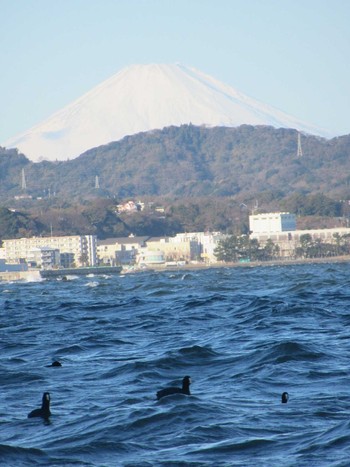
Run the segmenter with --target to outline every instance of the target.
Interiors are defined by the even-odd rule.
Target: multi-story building
[[[34,248],[29,252],[29,256],[27,258],[27,262],[35,267],[39,267],[43,269],[51,269],[60,266],[60,254],[59,250],[54,248],[48,247],[40,247],[38,248]]]
[[[114,238],[103,240],[98,240],[97,245],[98,258],[100,262],[112,264],[131,264],[150,261],[162,262],[197,261],[203,260],[209,263],[217,261],[214,252],[218,242],[226,236],[218,232],[211,233],[203,232],[195,232],[191,233],[179,233],[172,237],[134,237]]]
[[[197,260],[200,256],[200,246],[197,239],[191,234],[178,234],[174,237],[152,237],[146,241],[146,247],[148,251],[157,252],[157,251],[162,252],[166,261],[186,261]]]
[[[139,250],[145,247],[145,242],[150,237],[146,236],[141,237],[129,236],[130,237],[112,238],[97,241],[97,254],[100,263],[115,265],[116,264],[134,264],[136,261],[136,257]]]
[[[305,235],[309,235],[312,241],[319,240],[325,243],[336,244],[337,237],[350,236],[350,228],[338,227],[340,228],[324,229],[296,230],[295,214],[283,213],[267,213],[249,216],[250,233],[250,237],[257,239],[262,246],[269,240],[279,247],[279,256],[287,258],[293,256],[296,248],[300,246],[301,240]]]
[[[37,237],[14,239],[3,240],[3,247],[5,251],[5,258],[8,263],[17,263],[24,260],[27,261],[32,257],[32,251],[38,248],[50,248],[59,250],[60,254],[69,254],[74,255],[74,262],[75,266],[83,266],[87,265],[91,266],[95,266],[97,262],[96,243],[97,241],[96,236],[90,235],[76,235],[74,236],[65,236]]]
[[[250,215],[249,218],[249,226],[250,230],[254,235],[267,233],[269,234],[296,230],[296,218],[295,214],[293,214],[282,212],[278,212],[274,213],[269,213]]]
[[[214,253],[215,249],[218,245],[218,242],[227,236],[219,232],[192,232],[190,233],[179,233],[168,239],[168,247],[166,248],[160,244],[160,249],[163,249],[166,255],[170,256],[170,259],[176,260],[181,259],[188,261],[204,261],[208,263],[212,262],[216,262],[216,257]],[[146,242],[149,246],[150,241]]]
[[[223,240],[229,236],[220,232],[209,232],[207,233],[203,233],[199,238],[201,246],[201,256],[204,261],[208,263],[216,262],[217,260],[215,253],[215,250],[218,246],[219,242]]]

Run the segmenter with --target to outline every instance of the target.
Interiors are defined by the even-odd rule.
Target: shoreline
[[[234,262],[196,263],[183,264],[176,266],[156,265],[152,265],[147,268],[139,268],[122,270],[122,268],[118,274],[122,275],[127,274],[138,274],[144,272],[186,271],[225,268],[246,268],[267,267],[312,264],[329,264],[350,262],[350,255],[340,256],[324,258],[290,259],[277,259],[273,261]],[[40,281],[45,280],[41,275],[39,270],[29,270],[27,271],[18,271],[0,272],[0,282],[27,281]],[[108,274],[108,268],[105,267],[104,274]],[[72,274],[77,273],[72,270]]]
[[[223,262],[201,263],[190,263],[177,266],[155,265],[151,265],[147,268],[137,268],[130,270],[122,270],[121,274],[128,274],[153,271],[156,272],[172,271],[191,270],[200,270],[220,268],[247,268],[262,267],[266,266],[270,267],[277,266],[300,265],[307,264],[323,264],[330,263],[328,264],[350,262],[350,255],[340,256],[324,258],[289,259],[278,259],[271,261],[234,262]]]

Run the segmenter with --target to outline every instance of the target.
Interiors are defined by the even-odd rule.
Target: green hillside
[[[166,196],[183,197],[206,196],[234,196],[267,191],[279,192],[281,197],[295,193],[310,193],[321,192],[333,197],[343,197],[349,192],[350,168],[350,135],[328,140],[310,135],[301,135],[303,157],[297,157],[297,134],[296,130],[276,129],[269,127],[244,125],[237,128],[208,128],[185,125],[126,137],[120,141],[92,149],[72,161],[31,163],[13,150],[0,150],[1,185],[0,198],[6,198],[19,193],[21,178],[20,169],[25,168],[28,192],[34,196],[42,196],[48,192],[65,197],[87,197],[95,192],[96,175],[98,177],[100,188],[107,194],[121,198],[143,196]]]
[[[101,237],[134,234],[160,235],[197,230],[247,231],[249,211],[287,210],[298,215],[303,226],[331,227],[335,223],[326,219],[340,219],[348,224],[350,191],[350,135],[329,139],[301,134],[303,157],[297,157],[298,132],[294,130],[244,125],[237,128],[209,128],[184,125],[139,134],[90,150],[73,160],[62,162],[47,162],[33,163],[15,150],[0,149],[0,205],[20,210],[35,222],[27,231],[41,231],[44,235],[52,232],[56,234],[95,233]],[[143,212],[132,215],[116,213],[116,205],[126,199],[142,200],[149,206],[163,205],[165,214],[156,213],[152,207]],[[26,189],[22,185],[23,168],[26,181]]]

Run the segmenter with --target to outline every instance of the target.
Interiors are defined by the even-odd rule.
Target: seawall
[[[0,272],[0,281],[9,281],[7,282],[16,281],[39,281],[41,280],[41,276],[39,271],[32,270],[30,271],[16,271]]]

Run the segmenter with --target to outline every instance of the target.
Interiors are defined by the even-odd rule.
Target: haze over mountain
[[[33,161],[74,159],[87,150],[105,144],[122,139],[124,136],[166,127],[172,125],[178,126],[189,123],[195,125],[235,127],[244,124],[291,128],[307,133],[323,136],[330,136],[323,131],[245,95],[231,87],[195,69],[178,64],[168,65],[135,65],[125,68],[43,122],[2,144],[8,148],[17,148]]]

